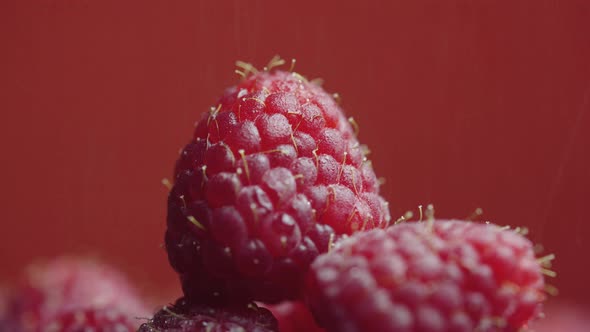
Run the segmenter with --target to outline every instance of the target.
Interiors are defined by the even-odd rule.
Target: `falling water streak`
[[[565,144],[557,171],[548,194],[547,204],[545,204],[545,209],[543,217],[541,220],[540,230],[541,236],[549,217],[549,214],[553,206],[553,203],[556,197],[558,189],[566,167],[570,159],[579,134],[582,121],[590,105],[590,80],[586,89],[583,98],[580,108],[577,113],[575,121],[570,130],[570,134]]]

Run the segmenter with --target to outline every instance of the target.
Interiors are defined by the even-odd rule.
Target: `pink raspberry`
[[[278,332],[277,322],[269,310],[258,306],[254,303],[244,304],[236,304],[220,306],[215,306],[199,304],[193,304],[181,297],[174,305],[164,308],[155,314],[151,320],[140,327],[139,332],[236,332],[240,331],[257,332]]]
[[[184,149],[176,165],[174,185],[169,195],[166,237],[165,241],[170,263],[180,275],[185,295],[193,300],[221,302],[229,300],[257,300],[269,302],[300,298],[300,284],[310,264],[317,255],[327,251],[330,243],[343,235],[383,226],[390,220],[387,204],[379,195],[378,181],[349,122],[331,96],[320,87],[307,81],[297,74],[283,71],[264,72],[251,75],[234,87],[227,90],[216,107],[198,122],[193,139]]]
[[[131,318],[144,316],[149,312],[135,289],[123,275],[109,266],[94,261],[63,257],[49,262],[30,266],[17,287],[10,289],[5,302],[4,308],[5,325],[13,326],[15,331],[36,331],[58,317],[72,311],[87,310],[99,310],[106,309],[124,314]]]
[[[539,315],[541,303],[545,300],[543,275],[539,261],[535,258],[532,243],[518,233],[494,225],[459,221],[438,221],[434,222],[408,222],[393,226],[385,230],[380,229],[358,234],[342,241],[329,253],[322,255],[312,264],[306,285],[307,300],[316,316],[328,331],[405,331],[409,332],[516,331],[530,320]]]
[[[80,309],[62,313],[51,320],[38,330],[41,332],[84,332],[88,331],[107,332],[133,332],[137,331],[137,318],[130,317],[119,312],[107,309]]]
[[[293,302],[287,301],[279,304],[270,306],[268,307],[276,318],[277,319],[280,332],[325,332],[325,330],[318,326],[308,308],[301,302]]]

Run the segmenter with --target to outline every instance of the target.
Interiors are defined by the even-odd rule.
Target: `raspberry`
[[[268,307],[271,311],[278,321],[279,331],[282,332],[298,332],[302,331],[309,332],[325,332],[325,330],[317,326],[315,321],[308,308],[302,302],[282,302],[282,303]]]
[[[306,284],[307,301],[315,315],[328,331],[426,331],[430,332],[449,331],[516,331],[531,319],[540,314],[541,303],[544,299],[544,281],[539,261],[535,257],[531,242],[517,233],[497,226],[452,220],[448,221],[402,223],[383,230],[373,230],[353,236],[340,242],[334,250],[317,258],[311,267]]]
[[[84,332],[88,331],[107,332],[135,332],[137,329],[137,325],[133,319],[116,311],[108,310],[85,309],[87,310],[75,310],[63,313],[56,317],[39,330],[42,332]]]
[[[83,309],[107,309],[123,313],[130,317],[144,316],[148,311],[145,307],[135,289],[122,274],[107,265],[88,260],[62,257],[47,263],[30,266],[20,283],[15,289],[10,290],[6,300],[5,309],[6,324],[10,326],[19,326],[14,330],[35,331],[62,314]]]
[[[184,148],[176,164],[174,185],[169,195],[165,243],[171,265],[179,273],[185,296],[194,301],[224,302],[256,300],[270,302],[301,298],[300,285],[311,261],[319,254],[327,251],[330,243],[344,235],[386,225],[390,219],[387,204],[380,196],[376,178],[370,163],[366,159],[349,122],[333,99],[320,87],[294,73],[279,71],[265,72],[250,75],[238,85],[227,90],[219,102],[219,106],[208,113],[197,123],[193,140]]]
[[[277,322],[269,310],[258,306],[254,303],[223,306],[214,306],[198,304],[192,304],[182,297],[173,305],[169,307],[165,307],[157,313],[149,322],[144,324],[139,328],[139,332],[160,332],[164,331],[171,332],[238,332],[242,331],[255,332],[278,332]]]

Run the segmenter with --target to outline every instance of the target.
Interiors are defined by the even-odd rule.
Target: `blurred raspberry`
[[[219,306],[214,306],[199,304],[193,304],[182,298],[173,305],[164,308],[155,314],[151,320],[140,327],[139,332],[241,332],[278,332],[277,322],[269,310],[258,306],[254,303]]]
[[[81,309],[66,312],[59,315],[40,328],[40,332],[133,332],[137,331],[137,320],[119,312],[107,309]]]
[[[336,249],[319,257],[311,266],[306,291],[308,301],[317,318],[328,331],[422,331],[426,332],[497,331],[515,331],[540,314],[540,307],[545,298],[543,277],[539,261],[535,258],[532,243],[516,232],[492,225],[458,221],[438,221],[434,222],[408,222],[393,226],[385,230],[375,230],[355,235],[339,243]]]
[[[39,327],[44,326],[61,314],[88,308],[92,310],[106,309],[123,314],[131,318],[145,316],[149,311],[145,306],[133,285],[119,272],[107,265],[91,260],[62,257],[49,262],[31,265],[27,270],[17,287],[9,290],[5,304],[5,310],[6,324],[19,327],[14,331],[35,331]]]
[[[193,300],[223,302],[230,300],[277,302],[282,300],[300,298],[300,284],[310,264],[318,254],[326,252],[330,243],[343,235],[388,224],[389,216],[387,204],[379,195],[378,181],[349,122],[331,96],[320,87],[307,81],[296,73],[275,71],[255,73],[226,91],[216,107],[197,123],[194,137],[184,149],[176,164],[174,185],[169,195],[166,237],[165,241],[170,263],[180,275],[185,295]]]

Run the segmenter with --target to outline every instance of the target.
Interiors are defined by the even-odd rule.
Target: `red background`
[[[29,260],[65,253],[94,253],[126,270],[146,288],[177,289],[161,245],[164,230],[166,191],[159,180],[169,176],[179,148],[190,138],[194,123],[228,85],[235,83],[234,60],[241,59],[262,67],[274,54],[297,59],[296,70],[307,76],[325,78],[325,88],[342,96],[344,109],[361,125],[360,139],[371,147],[376,172],[388,179],[383,189],[395,217],[422,204],[435,203],[437,217],[465,217],[478,207],[484,208],[484,219],[501,224],[530,227],[532,239],[559,256],[554,266],[560,276],[551,282],[560,289],[562,299],[590,303],[587,206],[590,195],[590,111],[590,4],[586,1],[377,1],[345,3],[233,1],[130,1],[45,0],[0,2],[0,26],[1,186],[0,279],[11,280]]]

